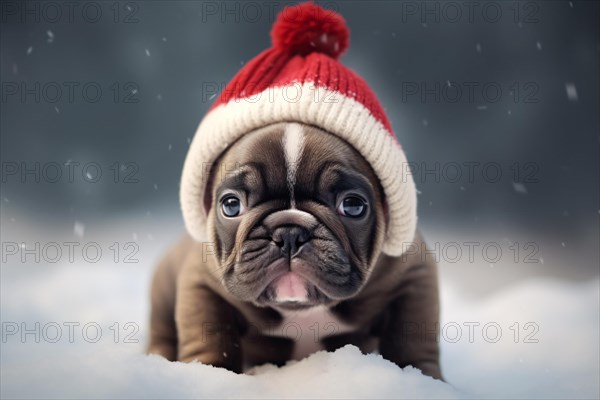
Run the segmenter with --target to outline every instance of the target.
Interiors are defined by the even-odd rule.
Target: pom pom
[[[314,52],[324,53],[333,58],[337,58],[348,48],[349,36],[349,31],[343,18],[332,10],[325,9],[311,2],[307,2],[294,6],[285,7],[278,16],[271,32],[273,46],[282,50],[295,54],[304,55]]]

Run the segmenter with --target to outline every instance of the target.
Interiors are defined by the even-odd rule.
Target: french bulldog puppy
[[[246,134],[229,148],[213,168],[207,199],[201,199],[210,210],[207,242],[200,243],[187,236],[172,248],[156,270],[151,293],[151,334],[149,352],[186,362],[195,360],[241,373],[247,367],[268,363],[282,365],[293,359],[300,359],[318,350],[333,350],[351,343],[365,352],[376,352],[401,367],[412,365],[432,377],[442,379],[439,363],[438,338],[438,295],[437,268],[434,262],[423,255],[426,249],[418,232],[411,246],[423,252],[407,252],[397,258],[381,253],[386,221],[386,204],[380,184],[371,167],[355,149],[339,138],[318,128],[297,123],[277,123]]]

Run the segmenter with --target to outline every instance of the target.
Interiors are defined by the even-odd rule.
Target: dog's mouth
[[[308,308],[324,303],[317,294],[318,289],[312,284],[299,275],[293,272],[289,272],[279,278],[275,279],[261,295],[266,303],[271,306],[276,308],[292,310]]]
[[[296,310],[327,304],[334,302],[339,296],[335,289],[331,287],[331,283],[324,280],[318,273],[315,267],[304,260],[300,258],[294,258],[290,260],[282,258],[273,262],[267,267],[266,284],[256,300],[257,303],[283,309]]]
[[[295,309],[308,307],[322,303],[326,296],[319,290],[317,285],[306,272],[305,263],[299,259],[295,258],[291,260],[283,259],[277,260],[267,267],[268,272],[267,284],[260,294],[257,300],[259,302],[283,308],[291,308]]]
[[[274,288],[275,301],[283,303],[292,302],[306,302],[308,299],[308,282],[301,276],[295,272],[290,271],[275,280],[272,284]]]

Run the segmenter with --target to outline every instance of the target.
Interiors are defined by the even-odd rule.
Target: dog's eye
[[[338,207],[338,212],[342,215],[355,218],[361,217],[365,214],[367,207],[365,202],[361,198],[354,196],[345,197]]]
[[[227,217],[235,217],[239,215],[242,211],[242,206],[240,201],[237,197],[233,196],[227,196],[222,202],[222,210],[223,214]]]

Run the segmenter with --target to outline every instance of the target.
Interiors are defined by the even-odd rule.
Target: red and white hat
[[[206,231],[207,211],[203,202],[208,179],[207,168],[232,144],[243,135],[265,126],[282,122],[298,122],[318,127],[347,141],[369,162],[380,181],[385,194],[388,214],[383,251],[390,256],[400,256],[406,248],[406,244],[413,241],[416,227],[416,189],[407,165],[406,157],[377,98],[363,79],[337,60],[349,45],[349,31],[342,16],[312,3],[304,3],[282,9],[271,31],[272,47],[264,51],[245,65],[225,88],[200,124],[191,145],[184,164],[180,192],[181,205],[186,226],[190,234],[197,240],[205,240],[209,236]]]

